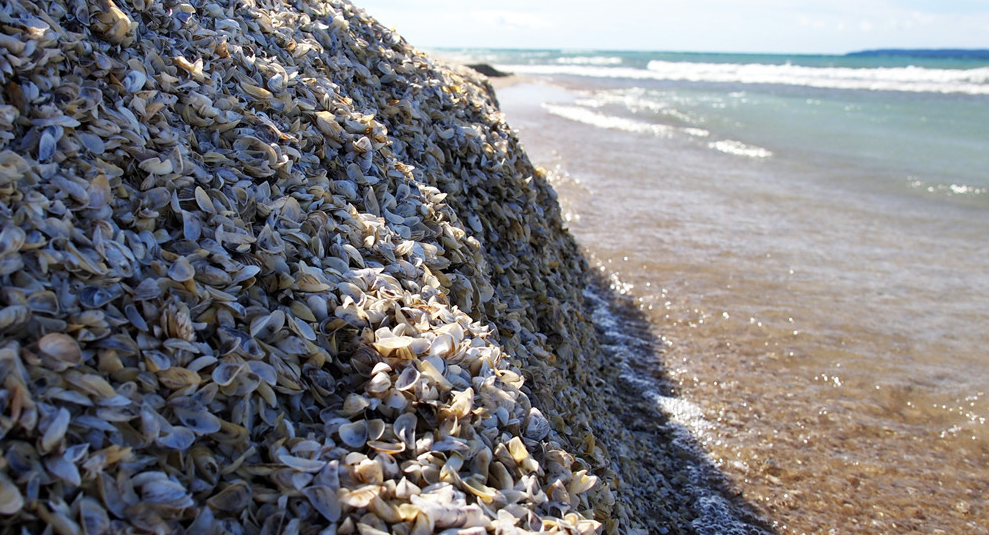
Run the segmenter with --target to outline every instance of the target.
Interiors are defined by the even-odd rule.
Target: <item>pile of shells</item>
[[[497,108],[490,85],[467,71],[438,65],[347,2],[314,0],[161,1],[7,0],[0,10],[0,533],[429,533],[455,529],[465,533],[549,531],[583,534],[630,524],[613,461],[595,433],[603,432],[593,408],[596,341],[580,297],[586,265],[562,223],[553,191],[527,159]]]

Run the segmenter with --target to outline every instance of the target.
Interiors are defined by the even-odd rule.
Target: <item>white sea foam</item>
[[[658,411],[666,415],[668,421],[664,424],[657,419],[656,425],[663,425],[671,434],[673,440],[665,445],[670,454],[683,460],[679,473],[687,482],[682,488],[689,505],[696,514],[690,525],[697,533],[705,535],[738,535],[761,532],[740,518],[715,484],[723,476],[701,446],[705,435],[715,430],[715,424],[705,418],[703,408],[685,399],[662,395],[659,383],[640,370],[633,370],[628,361],[635,359],[638,363],[650,358],[648,335],[629,328],[627,322],[618,316],[609,303],[609,298],[604,290],[592,286],[585,289],[584,295],[592,310],[593,323],[600,329],[602,349],[612,357],[612,364],[620,367],[620,376],[625,388],[655,402]],[[613,274],[611,287],[614,292],[616,283],[620,287],[631,286],[623,283]]]
[[[577,56],[575,57],[561,57],[557,59],[557,63],[568,65],[618,65],[622,64],[622,58],[611,56]]]
[[[838,89],[977,94],[989,95],[989,67],[970,69],[935,69],[916,67],[878,68],[810,67],[788,64],[778,65],[756,64],[671,62],[654,60],[648,63],[648,69],[578,65],[505,65],[506,70],[524,74],[567,75],[609,78],[647,79],[701,82],[721,82],[751,84],[776,84]]]
[[[600,128],[669,137],[676,129],[670,126],[644,122],[631,119],[607,115],[598,112],[585,107],[544,103],[543,107],[551,114],[571,120]]]
[[[761,159],[772,157],[772,152],[764,148],[747,145],[741,142],[733,140],[724,140],[709,143],[708,147],[727,154],[752,158]]]

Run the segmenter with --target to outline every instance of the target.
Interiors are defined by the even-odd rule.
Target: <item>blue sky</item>
[[[395,28],[416,47],[477,47],[538,48],[805,53],[840,53],[871,48],[989,48],[989,0],[832,0],[828,1],[740,0],[596,0],[507,0],[498,2],[467,0],[352,0],[384,24]]]

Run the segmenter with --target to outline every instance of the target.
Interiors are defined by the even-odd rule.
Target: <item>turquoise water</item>
[[[987,62],[925,59],[619,52],[495,51],[443,51],[456,62],[486,62],[524,77],[524,82],[497,90],[499,101],[534,162],[550,170],[572,230],[597,266],[637,302],[665,344],[652,357],[686,403],[696,404],[702,419],[661,408],[693,430],[714,461],[782,533],[972,533],[989,526],[989,273],[989,91]]]
[[[815,161],[831,158],[854,158],[858,164],[872,167],[888,187],[913,187],[925,192],[986,197],[989,175],[989,60],[886,57],[632,52],[485,51],[444,51],[448,53],[491,63],[510,72],[580,80],[590,86],[607,87],[589,107],[618,116],[640,119],[657,124],[708,130],[714,136],[775,153],[783,151]]]

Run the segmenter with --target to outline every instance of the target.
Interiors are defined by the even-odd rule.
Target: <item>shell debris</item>
[[[563,226],[554,192],[520,148],[483,76],[435,62],[347,1],[284,1],[10,0],[0,13],[0,522],[11,531],[201,533],[428,533],[436,530],[587,533],[614,529],[630,515],[614,497],[621,479],[595,433],[600,425],[584,394],[593,390],[593,370],[580,360],[596,348],[593,328],[581,313],[585,262]]]

